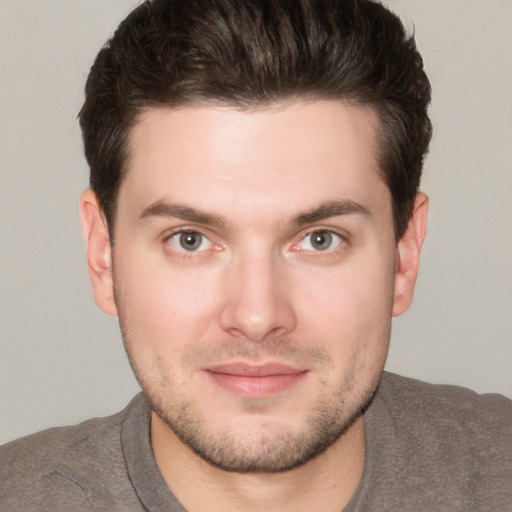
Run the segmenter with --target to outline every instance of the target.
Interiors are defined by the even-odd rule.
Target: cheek
[[[136,330],[136,339],[142,339],[144,343],[170,351],[188,343],[194,343],[207,331],[215,315],[216,303],[214,299],[219,294],[215,292],[217,285],[215,276],[180,268],[176,270],[169,266],[153,265],[146,260],[146,265],[136,265],[126,257],[115,269],[116,294],[118,306],[121,311],[122,320],[131,331]]]
[[[378,351],[380,346],[387,347],[391,318],[393,291],[393,265],[371,262],[365,264],[339,269],[323,278],[319,276],[304,283],[300,301],[300,317],[309,319],[301,325],[309,330],[305,335],[331,345],[330,349],[334,356],[346,361],[359,351],[369,349],[371,345]]]

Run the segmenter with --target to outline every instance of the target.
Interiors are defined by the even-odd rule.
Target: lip
[[[229,363],[216,365],[205,369],[208,376],[218,385],[230,392],[240,396],[256,398],[262,398],[284,392],[299,382],[306,375],[307,370],[280,363],[268,363],[260,365],[256,365],[244,363]]]

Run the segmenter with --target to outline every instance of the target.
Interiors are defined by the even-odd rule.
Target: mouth
[[[262,398],[281,393],[289,389],[303,379],[308,372],[308,370],[297,368],[281,363],[269,363],[261,365],[256,365],[244,363],[229,363],[214,366],[204,369],[208,376],[215,384],[232,393],[241,396],[251,398]]]

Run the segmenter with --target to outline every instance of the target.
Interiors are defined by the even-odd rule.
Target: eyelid
[[[307,251],[313,253],[320,254],[328,254],[334,252],[342,245],[347,243],[347,235],[342,233],[338,230],[332,228],[320,227],[317,227],[310,229],[302,235],[298,242],[294,243],[292,247],[296,250],[301,251]],[[328,233],[339,239],[333,246],[328,248],[324,250],[312,248],[311,249],[303,248],[299,247],[307,238],[316,233]]]
[[[212,249],[215,248],[215,244],[207,234],[201,229],[193,227],[178,227],[166,232],[162,239],[163,242],[172,248],[172,250],[183,255],[181,256],[199,254]],[[178,246],[179,242],[172,243],[173,239],[178,236],[186,235],[187,234],[192,234],[201,236],[203,240],[208,242],[208,247],[206,248],[187,251],[185,248]]]
[[[211,239],[216,237],[208,233],[208,230],[201,227],[189,226],[181,226],[172,228],[163,233],[161,237],[162,242],[170,246],[173,251],[186,255],[191,255],[202,253],[211,250],[217,251],[222,249],[222,246]],[[320,255],[323,253],[328,254],[336,251],[339,246],[347,244],[349,240],[349,236],[337,228],[318,226],[319,227],[309,228],[301,233],[298,241],[293,243],[291,249],[297,251],[306,251]],[[311,248],[311,249],[300,248],[300,245],[306,238],[316,233],[322,232],[328,233],[339,239],[333,246],[324,250]],[[208,242],[208,247],[200,250],[192,250],[188,251],[184,248],[175,246],[169,241],[178,235],[184,234],[198,234]]]
[[[171,227],[161,232],[160,238],[164,241],[169,239],[177,234],[185,234],[189,233],[194,234],[199,234],[208,239],[211,240],[212,236],[209,230],[207,230],[202,227],[191,225],[180,225],[175,227]]]

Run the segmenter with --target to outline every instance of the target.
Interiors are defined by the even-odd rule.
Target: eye
[[[314,231],[306,235],[297,245],[298,248],[304,250],[321,251],[325,251],[336,248],[343,240],[341,236],[331,231],[325,230],[317,230],[319,231]]]
[[[213,244],[208,238],[199,232],[193,231],[182,231],[174,234],[168,238],[168,243],[175,249],[179,251],[196,252],[207,250],[211,248]]]

